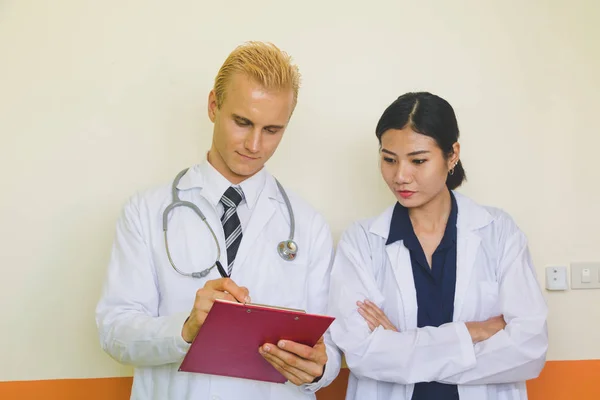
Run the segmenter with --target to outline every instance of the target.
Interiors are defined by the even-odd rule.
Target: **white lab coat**
[[[133,196],[127,203],[119,220],[103,292],[97,307],[97,322],[102,348],[118,362],[135,366],[131,400],[197,400],[201,399],[244,400],[314,399],[316,390],[332,381],[339,372],[341,357],[327,333],[325,338],[329,360],[323,378],[317,383],[298,387],[290,383],[276,384],[226,377],[178,372],[178,368],[189,346],[181,337],[182,327],[193,305],[196,292],[208,280],[221,278],[215,267],[205,280],[181,276],[170,266],[165,249],[162,227],[162,212],[171,201],[171,183]],[[247,287],[253,302],[302,309],[312,313],[325,314],[333,249],[331,234],[325,220],[306,203],[292,193],[288,193],[295,214],[296,226],[295,239],[299,249],[297,258],[291,262],[282,260],[276,250],[277,243],[288,238],[290,225],[287,209],[273,177],[267,173],[265,184],[246,227],[236,258],[232,278],[238,285]],[[214,262],[217,249],[209,231],[199,217],[190,209],[180,207],[171,212],[168,234],[170,250],[178,268],[188,272],[204,270]],[[178,185],[181,199],[193,202],[200,208],[217,235],[221,248],[221,260],[227,260],[223,229],[214,206],[202,195],[205,182],[202,171],[208,165],[204,163],[189,169]]]
[[[393,209],[393,205],[378,217],[353,224],[343,235],[338,246],[331,278],[329,314],[338,318],[330,328],[334,341],[344,353],[351,372],[346,400],[411,400],[415,383],[434,381],[458,385],[460,400],[527,400],[525,380],[537,377],[544,365],[548,343],[546,322],[547,308],[536,278],[525,236],[507,214],[500,210],[479,205],[465,196],[455,193],[458,206],[457,235],[457,275],[453,322],[439,327],[417,328],[417,302],[409,251],[400,240],[386,246]],[[506,328],[487,340],[473,345],[464,321],[482,321],[502,313],[507,323]],[[400,332],[395,332],[378,327],[372,333],[357,310],[356,301],[369,299],[379,306]]]

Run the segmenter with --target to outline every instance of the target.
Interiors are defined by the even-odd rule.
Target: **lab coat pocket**
[[[498,294],[499,288],[497,282],[487,281],[479,282],[479,295],[478,320],[485,320],[497,316],[501,314],[500,304]]]
[[[297,260],[291,261],[278,260],[272,263],[273,273],[274,280],[268,294],[269,300],[272,304],[286,307],[304,309],[307,304],[307,268],[306,264]]]

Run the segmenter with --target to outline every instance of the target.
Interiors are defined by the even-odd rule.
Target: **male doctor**
[[[339,373],[341,357],[327,334],[313,348],[288,341],[267,343],[255,350],[289,380],[285,385],[227,377],[179,372],[178,367],[202,325],[216,298],[289,307],[321,314],[326,313],[330,270],[333,254],[332,237],[324,218],[299,197],[289,193],[289,199],[295,222],[294,240],[297,245],[297,255],[290,262],[279,255],[277,245],[289,237],[292,218],[283,190],[264,167],[280,143],[296,104],[300,77],[298,70],[287,55],[272,44],[249,42],[235,49],[220,68],[208,98],[208,116],[214,124],[212,145],[204,161],[190,168],[177,181],[132,196],[125,206],[118,222],[104,289],[96,311],[96,320],[103,349],[118,362],[135,367],[131,399],[148,400],[220,399],[225,400],[314,399],[316,390],[329,384]],[[210,229],[190,207],[178,207],[168,210],[167,249],[163,228],[163,213],[173,201],[172,184],[179,199],[195,204],[205,216]],[[208,274],[204,277],[189,275],[203,271]],[[213,267],[218,256],[223,267]]]

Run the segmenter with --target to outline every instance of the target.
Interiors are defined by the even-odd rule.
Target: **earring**
[[[449,175],[452,175],[450,176],[454,175],[455,169],[458,163],[458,160],[454,165],[449,171]]]

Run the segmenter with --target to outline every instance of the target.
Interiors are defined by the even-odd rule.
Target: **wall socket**
[[[571,263],[571,289],[600,289],[600,262],[578,262],[574,263]]]
[[[550,291],[563,291],[569,289],[567,267],[565,266],[555,266],[551,267],[546,267],[546,289]]]

